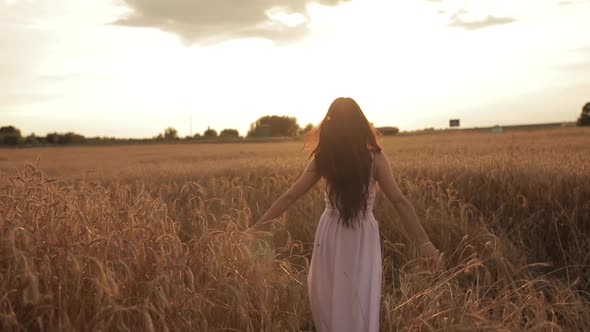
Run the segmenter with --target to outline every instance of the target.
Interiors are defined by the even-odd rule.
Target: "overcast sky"
[[[50,131],[74,131],[89,136],[150,137],[173,125],[183,137],[190,132],[189,120],[192,111],[194,133],[202,132],[209,126],[215,129],[236,128],[243,134],[258,117],[269,114],[296,116],[301,124],[319,123],[334,97],[347,96],[356,98],[371,122],[379,126],[397,126],[404,130],[448,126],[448,118],[460,118],[465,127],[490,125],[572,121],[577,117],[583,104],[590,100],[590,0],[555,1],[551,0],[347,0],[241,0],[0,0],[0,125],[14,124],[25,133],[45,134]]]

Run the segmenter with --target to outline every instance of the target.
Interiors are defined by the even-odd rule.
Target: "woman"
[[[313,158],[302,175],[290,189],[276,200],[271,207],[248,232],[256,232],[277,218],[321,179],[325,179],[326,185],[325,196],[326,208],[320,219],[316,232],[308,280],[308,288],[313,318],[317,331],[378,331],[381,289],[381,254],[378,224],[372,213],[377,183],[396,209],[408,233],[415,241],[424,257],[428,259],[433,270],[440,269],[441,256],[420,225],[413,207],[401,192],[392,174],[389,161],[377,143],[375,131],[356,102],[349,98],[338,98],[332,104],[315,134],[316,145],[311,155]]]

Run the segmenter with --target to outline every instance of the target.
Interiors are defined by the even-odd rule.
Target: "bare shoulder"
[[[310,158],[304,171],[304,173],[311,173],[318,174],[318,166],[315,157],[311,158]]]
[[[313,157],[309,159],[306,169],[306,171],[316,171],[318,166],[317,167],[317,162],[315,157]]]
[[[385,153],[386,152],[380,151],[379,152],[375,152],[375,165],[377,174],[382,173],[382,171],[390,167],[390,163],[388,158]]]
[[[380,151],[378,151],[374,152],[376,162],[377,161],[381,160],[388,157],[385,156],[385,152],[382,150]]]

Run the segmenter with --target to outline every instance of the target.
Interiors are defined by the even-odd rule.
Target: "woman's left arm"
[[[321,178],[317,169],[315,159],[312,159],[307,166],[304,172],[288,191],[282,194],[272,205],[256,224],[251,227],[249,231],[257,231],[268,225],[270,223],[275,219],[279,217],[293,204],[313,187]]]

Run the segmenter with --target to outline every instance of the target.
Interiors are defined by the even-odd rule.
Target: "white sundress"
[[[366,213],[360,213],[360,223],[354,227],[348,227],[339,221],[339,211],[333,206],[325,194],[326,208],[320,219],[315,235],[314,244],[310,268],[307,281],[313,319],[316,331],[321,332],[371,332],[379,330],[379,320],[381,289],[381,277],[382,273],[381,250],[378,224],[374,217],[372,212],[376,194],[376,180],[371,173]]]

